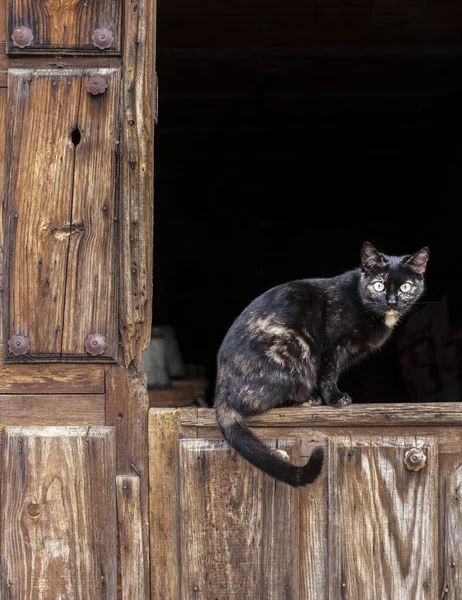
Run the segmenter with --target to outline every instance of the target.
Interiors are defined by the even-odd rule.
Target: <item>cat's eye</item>
[[[385,288],[384,284],[382,282],[378,281],[376,281],[373,285],[374,290],[378,292],[382,292]]]
[[[411,284],[409,282],[405,282],[407,283],[403,283],[400,287],[400,290],[403,292],[409,292],[411,288]]]

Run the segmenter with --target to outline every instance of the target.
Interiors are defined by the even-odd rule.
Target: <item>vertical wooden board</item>
[[[433,600],[438,597],[438,464],[437,443],[434,438],[387,438],[379,436],[366,438],[333,436],[329,441],[329,465],[328,469],[329,487],[329,600],[351,600],[375,598],[394,600],[398,598],[415,598]],[[425,466],[420,472],[408,471],[403,461],[406,450],[416,446],[423,449],[428,458]]]
[[[462,596],[462,460],[460,454],[456,455],[449,454],[441,457],[440,476],[442,480],[441,490],[440,515],[442,520],[441,543],[443,547],[441,571],[442,579],[441,589],[445,592],[444,600],[459,600]]]
[[[58,51],[62,53],[73,52],[99,54],[117,54],[120,50],[120,34],[121,0],[68,0],[64,2],[57,0],[9,0],[8,52],[15,54],[47,53]],[[22,49],[14,45],[11,38],[15,28],[25,26],[32,30],[33,39],[30,45]],[[109,47],[102,50],[95,46],[92,39],[93,32],[98,29],[107,29],[112,33],[113,40]]]
[[[179,496],[180,480],[179,457],[179,440],[182,435],[180,421],[182,415],[195,414],[197,409],[153,409],[149,409],[149,481],[150,527],[151,583],[151,598],[162,600],[181,598],[180,578],[181,574],[180,551],[180,539],[179,535],[181,518]]]
[[[328,571],[328,546],[327,542],[328,532],[328,515],[327,482],[326,469],[324,468],[317,480],[314,483],[299,489],[300,533],[299,538],[300,560],[300,598],[308,600],[328,600],[328,594],[326,587]],[[319,446],[319,442],[308,444],[308,450],[310,451]],[[301,463],[307,463],[310,453],[305,456],[301,455]]]
[[[116,454],[117,462],[116,466],[118,475],[135,475],[139,477],[140,485],[140,502],[141,520],[143,540],[142,545],[143,553],[144,577],[143,586],[145,590],[149,590],[149,507],[148,488],[149,482],[148,445],[148,417],[149,403],[146,385],[146,376],[121,367],[106,366],[106,425],[114,425],[116,433]]]
[[[267,476],[263,476],[262,569],[264,575],[262,579],[263,598],[267,600],[297,600],[299,596],[299,494],[292,487],[277,481]],[[299,464],[299,445],[296,439],[278,440],[276,444],[279,449],[284,450],[295,464]]]
[[[271,480],[267,476],[244,461],[221,440],[180,440],[181,582],[181,597],[188,598],[230,600],[264,598],[298,598],[295,583],[297,566],[289,562],[296,556],[295,547],[289,547],[297,536],[287,528],[293,528],[296,516],[293,509],[295,491]]]
[[[121,568],[122,596],[123,600],[146,600],[147,592],[144,586],[144,571],[143,540],[140,503],[140,478],[136,476],[118,475],[117,480],[117,507],[119,540],[121,556]]]
[[[2,590],[4,597],[13,600],[36,600],[40,598],[64,598],[71,600],[86,598],[114,600],[116,593],[116,522],[114,430],[107,427],[86,428],[82,427],[6,427],[4,434],[4,447],[1,498]]]
[[[6,190],[6,153],[7,109],[7,88],[0,88],[0,346],[3,342],[3,320],[4,302],[3,298],[4,290],[4,242],[3,219],[4,202]],[[2,16],[0,10],[0,24]]]
[[[123,60],[124,70],[122,97],[120,180],[121,206],[119,219],[120,237],[120,326],[125,366],[133,366],[137,371],[141,370],[142,354],[150,343],[152,312],[153,231],[154,129],[156,93],[155,79],[156,0],[137,0],[135,11],[130,1],[125,3]]]
[[[120,90],[120,72],[116,69],[84,70],[72,84],[80,87],[77,124],[80,136],[80,140],[75,149],[75,160],[71,228],[66,276],[66,287],[62,352],[62,359],[71,361],[77,358],[92,358],[85,350],[85,340],[91,333],[100,333],[106,338],[107,346],[104,352],[93,359],[116,358],[118,346],[117,300],[118,282],[116,267],[117,168]],[[85,85],[93,77],[101,77],[107,84],[106,92],[96,95],[90,94]]]
[[[12,334],[21,334],[30,337],[31,349],[28,357],[58,360],[61,349],[66,269],[70,230],[74,159],[74,149],[71,139],[71,132],[76,123],[78,103],[81,90],[80,85],[62,73],[11,69],[8,80],[8,182],[5,209],[5,244],[8,273],[6,287],[8,291],[8,312],[5,316],[5,358],[15,358],[8,350],[7,341]]]

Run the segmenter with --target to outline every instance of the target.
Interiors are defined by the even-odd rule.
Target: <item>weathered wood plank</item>
[[[295,490],[273,480],[244,461],[222,441],[185,439],[180,441],[180,503],[181,525],[180,536],[181,546],[181,597],[227,600],[266,598],[271,599],[298,598],[298,550],[297,503]],[[278,446],[291,451],[297,444],[296,440],[279,440]],[[276,447],[274,440],[265,440],[271,447]]]
[[[352,438],[334,436],[329,439],[329,600],[356,600],[360,598],[378,598],[385,600],[404,598],[434,599],[438,597],[438,463],[437,442],[432,438],[388,438],[384,437]],[[426,465],[420,472],[408,471],[403,461],[405,452],[412,447],[422,448],[427,456]]]
[[[327,427],[352,426],[390,426],[423,425],[427,426],[462,425],[462,403],[440,403],[410,404],[354,404],[340,410],[328,406],[316,407],[290,407],[282,409],[273,409],[258,417],[249,418],[248,422],[254,427],[283,427],[292,426]],[[216,421],[213,409],[198,408],[197,412],[186,412],[182,418],[182,426],[210,427],[216,428]]]
[[[304,535],[299,526],[299,494],[291,487],[264,475],[262,479],[262,508],[263,512],[262,527],[262,584],[263,592],[262,597],[268,600],[304,600],[305,596],[299,596],[299,534]],[[292,461],[299,465],[299,443],[297,439],[285,440],[276,440],[276,447],[286,452]],[[237,473],[231,471],[230,475],[236,477]],[[249,500],[244,498],[244,502]]]
[[[104,367],[100,365],[67,365],[55,364],[51,365],[43,364],[2,364],[2,351],[0,347],[0,394],[26,394],[35,393],[58,394],[65,394],[70,392],[74,395],[79,394],[104,394],[105,389],[104,382]]]
[[[117,475],[135,475],[139,477],[140,483],[140,503],[144,576],[142,585],[145,590],[149,590],[149,503],[148,492],[149,484],[148,443],[148,416],[149,404],[146,386],[146,376],[121,367],[106,366],[106,424],[115,426],[116,433],[117,467]]]
[[[30,357],[58,360],[61,349],[64,304],[66,263],[70,232],[69,217],[71,213],[74,153],[70,133],[75,122],[81,86],[67,84],[67,78],[57,73],[45,75],[29,70],[13,70],[9,71],[8,138],[8,185],[5,209],[5,244],[7,248],[8,276],[8,293],[9,307],[5,322],[5,343],[12,334],[19,333],[29,336],[31,341]],[[6,344],[4,356],[10,355]]]
[[[7,156],[6,151],[7,113],[7,90],[0,88],[0,198],[4,200],[6,191],[6,160]],[[4,291],[4,262],[3,258],[4,252],[3,210],[3,200],[0,204],[0,346],[3,342],[4,300],[3,301]],[[0,23],[2,23],[2,15],[0,10]]]
[[[251,600],[264,597],[262,550],[263,496],[263,474],[241,459],[221,441],[195,440],[180,441],[180,464],[181,564],[188,568],[181,568],[181,597],[202,599],[237,600]]]
[[[66,272],[66,288],[62,350],[62,359],[71,361],[78,357],[92,358],[85,352],[85,340],[89,334],[99,333],[105,336],[108,348],[94,359],[116,358],[118,347],[117,301],[118,285],[116,261],[117,177],[117,159],[119,144],[119,134],[120,72],[115,69],[100,69],[93,71],[84,71],[81,77],[69,79],[75,85],[80,87],[78,114],[74,125],[79,128],[80,140],[75,149],[74,184],[73,189],[71,231]],[[96,95],[88,93],[85,84],[94,76],[103,77],[108,85],[105,93]]]
[[[105,424],[105,395],[50,395],[46,394],[40,395],[30,394],[28,395],[0,395],[0,431],[6,426],[23,426],[30,425],[39,426],[72,425],[92,426]]]
[[[59,51],[61,53],[69,52],[114,54],[120,52],[120,30],[121,2],[117,0],[87,0],[83,3],[79,0],[68,0],[64,5],[61,1],[39,0],[9,0],[8,41],[8,53],[13,54],[47,53]],[[15,27],[28,26],[33,32],[34,39],[31,45],[23,49],[14,46],[10,39]],[[102,28],[112,31],[114,40],[108,48],[101,50],[93,44],[92,37],[94,30]]]
[[[440,518],[442,522],[440,545],[442,549],[440,556],[442,580],[440,588],[446,594],[441,596],[445,600],[459,600],[462,596],[462,466],[460,451],[456,455],[440,456]]]
[[[65,598],[71,600],[86,598],[113,600],[116,596],[116,515],[114,430],[106,427],[85,428],[79,427],[60,428],[8,427],[5,431],[5,440],[2,475],[1,530],[2,551],[1,562],[3,578],[2,590],[6,598],[26,600],[41,598]]]
[[[145,571],[143,547],[143,540],[140,503],[140,478],[137,476],[117,475],[117,505],[119,540],[121,556],[122,599],[127,600],[146,600],[148,591],[144,586],[144,575]]]
[[[300,566],[300,596],[301,600],[328,600],[326,585],[328,579],[328,548],[327,543],[328,533],[327,522],[328,518],[327,485],[326,469],[324,468],[317,480],[308,486],[299,489],[299,524],[300,532],[299,536]],[[307,456],[301,455],[299,464],[305,464],[309,458],[311,452],[320,442],[310,442],[307,446]]]
[[[119,222],[121,240],[120,273],[122,284],[120,288],[120,322],[125,365],[132,365],[137,371],[141,370],[142,352],[149,345],[151,332],[152,306],[153,193],[153,153],[155,89],[155,26],[156,2],[152,0],[138,0],[134,11],[130,2],[125,2],[124,26],[125,30],[123,54],[124,76],[122,98],[123,121],[122,126],[122,148],[120,174],[121,206]]]
[[[160,409],[151,408],[149,412],[149,475],[150,527],[151,575],[151,599],[168,600],[172,598],[181,598],[180,537],[179,537],[181,517],[179,502],[180,471],[179,466],[179,438],[182,436],[180,422],[184,409]]]

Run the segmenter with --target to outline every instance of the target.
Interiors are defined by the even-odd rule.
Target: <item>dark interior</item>
[[[312,2],[270,0],[185,3],[180,0],[158,3],[158,32],[159,120],[156,132],[154,286],[154,323],[173,325],[185,362],[204,365],[213,392],[216,352],[229,325],[250,300],[273,285],[301,277],[330,276],[358,265],[361,242],[368,240],[388,254],[410,253],[428,244],[431,250],[424,310],[401,325],[387,347],[346,375],[343,386],[357,402],[383,402],[460,400],[459,375],[462,352],[459,339],[461,244],[460,240],[462,93],[462,5],[456,0],[382,1],[374,4],[360,0],[316,0]]]

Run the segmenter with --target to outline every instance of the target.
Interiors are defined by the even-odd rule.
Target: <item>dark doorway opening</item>
[[[462,14],[456,4],[430,2],[401,6],[399,15],[360,4],[316,2],[290,5],[278,0],[273,3],[206,5],[193,9],[187,2],[158,6],[159,125],[156,129],[154,323],[174,326],[185,362],[205,365],[212,395],[216,352],[229,325],[250,300],[273,285],[301,277],[330,276],[357,265],[361,243],[366,238],[388,254],[409,253],[429,244],[431,251],[426,298],[428,315],[409,330],[403,325],[385,349],[348,373],[344,386],[358,402],[459,400],[459,324],[461,320],[459,266],[462,255],[459,225],[462,170],[461,130],[462,52],[459,34]]]

